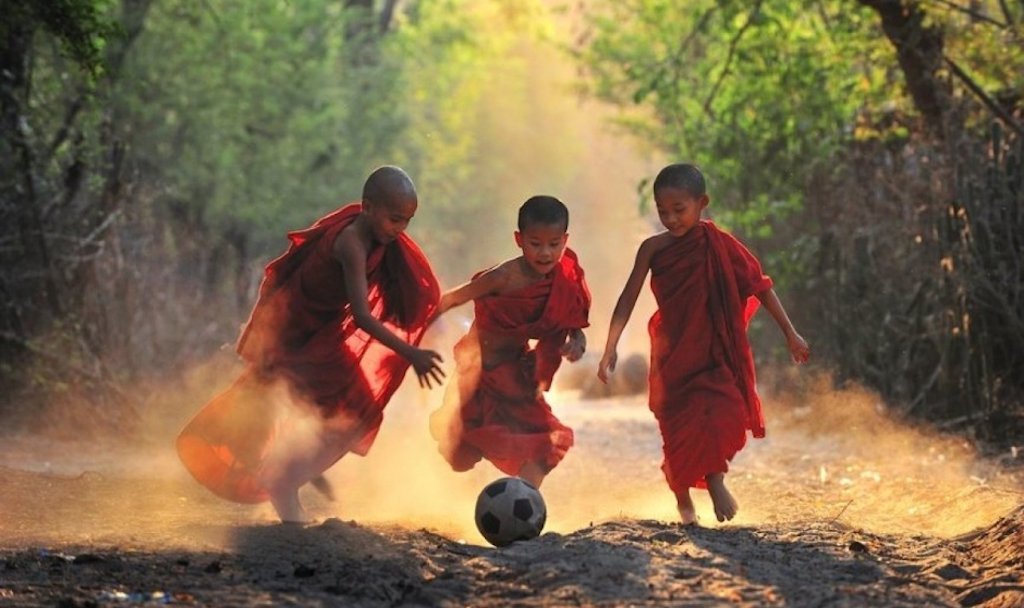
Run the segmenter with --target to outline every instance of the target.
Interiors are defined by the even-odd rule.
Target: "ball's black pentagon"
[[[507,484],[507,482],[503,480],[501,481],[497,481],[491,484],[485,488],[485,492],[489,497],[493,498],[504,492]]]
[[[517,518],[523,521],[528,521],[531,516],[533,515],[534,511],[531,500],[524,498],[514,500],[513,511],[513,515]]]
[[[480,525],[484,532],[488,534],[495,535],[500,531],[500,521],[496,516],[489,512],[486,512],[480,519]]]

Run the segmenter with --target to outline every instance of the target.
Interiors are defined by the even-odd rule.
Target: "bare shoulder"
[[[352,224],[342,229],[336,236],[331,249],[333,258],[341,263],[354,260],[358,258],[366,259],[368,251],[364,242],[359,236],[358,232]]]
[[[674,237],[669,232],[665,231],[649,237],[642,242],[638,250],[637,257],[637,262],[649,262],[654,255],[672,243]]]
[[[507,260],[483,271],[473,278],[468,285],[472,285],[473,298],[483,295],[487,295],[496,294],[502,291],[509,283],[512,276],[512,271]]]
[[[516,283],[516,279],[520,275],[517,257],[504,261],[493,267],[485,271],[480,275],[479,279],[485,279],[489,287],[491,293],[500,293],[508,289]]]

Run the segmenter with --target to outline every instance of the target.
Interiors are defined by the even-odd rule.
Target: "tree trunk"
[[[915,106],[921,114],[929,131],[940,138],[945,136],[945,121],[951,98],[948,85],[939,78],[938,73],[943,65],[943,37],[940,29],[925,24],[925,12],[920,3],[914,0],[857,0],[863,5],[871,8],[879,14],[883,31],[896,50],[897,58],[904,76],[907,88]]]
[[[0,126],[0,216],[6,226],[18,228],[17,242],[21,249],[13,256],[21,262],[13,268],[5,264],[4,272],[21,272],[20,276],[12,277],[10,282],[20,301],[41,301],[52,315],[59,315],[61,310],[52,262],[42,225],[41,215],[36,193],[34,156],[31,145],[26,115],[29,84],[29,56],[33,34],[31,23],[16,12],[4,17],[10,20],[0,29]]]

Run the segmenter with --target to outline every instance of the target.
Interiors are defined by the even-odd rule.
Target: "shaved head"
[[[706,195],[706,185],[704,175],[696,165],[687,163],[678,163],[667,166],[660,171],[653,184],[653,189],[655,193],[664,188],[672,188],[685,191],[695,197]]]
[[[364,203],[387,205],[397,202],[411,199],[415,201],[417,197],[415,187],[411,179],[405,171],[395,166],[385,165],[374,170],[367,179],[363,188],[362,199]]]

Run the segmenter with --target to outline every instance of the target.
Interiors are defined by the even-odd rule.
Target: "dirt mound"
[[[969,544],[972,557],[977,561],[989,566],[998,567],[1014,568],[1024,573],[1024,504],[985,530],[969,535],[970,540]]]
[[[754,606],[854,605],[1021,606],[1024,576],[1019,567],[1023,508],[969,540],[950,541],[919,536],[880,535],[825,521],[755,527],[695,528],[648,520],[615,520],[565,534],[550,533],[500,550],[461,543],[427,530],[365,526],[333,519],[311,526],[279,525],[222,526],[216,535],[227,541],[219,547],[155,550],[126,543],[110,546],[84,545],[0,551],[0,569],[5,573],[0,598],[13,604],[83,606],[117,602],[217,605],[291,604],[324,605],[580,605],[708,605],[725,603]],[[192,527],[191,534],[212,535]]]

